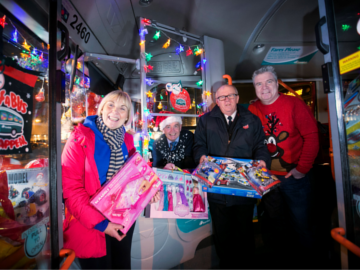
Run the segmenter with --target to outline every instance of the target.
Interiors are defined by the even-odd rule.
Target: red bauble
[[[189,110],[190,104],[190,97],[188,92],[184,89],[182,89],[182,91],[177,95],[176,96],[173,92],[170,97],[170,101],[175,110],[182,112],[186,112]]]
[[[35,99],[39,102],[43,102],[45,99],[43,88],[42,89],[41,88],[39,92],[36,96],[35,94]]]

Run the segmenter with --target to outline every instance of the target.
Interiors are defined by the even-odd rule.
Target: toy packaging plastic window
[[[145,207],[146,207],[151,199],[159,189],[162,183],[155,173],[147,164],[139,154],[140,153],[136,153],[128,159],[123,166],[110,180],[106,182],[100,190],[91,198],[90,203],[96,208],[109,220],[114,223],[120,224],[124,226],[123,233],[127,232]],[[149,184],[149,188],[145,190],[143,188],[144,182]]]
[[[153,169],[161,180],[163,184],[160,189],[160,198],[159,202],[147,206],[145,213],[145,217],[156,218],[164,218],[177,219],[181,218],[188,219],[208,219],[208,209],[207,194],[202,191],[202,184],[195,181],[191,178],[191,174],[175,171],[153,168]]]

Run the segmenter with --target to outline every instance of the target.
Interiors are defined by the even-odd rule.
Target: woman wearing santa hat
[[[182,130],[182,122],[181,117],[175,115],[167,117],[163,116],[158,116],[156,120],[156,126],[158,125],[160,129],[164,134],[159,137],[154,143],[153,148],[153,167],[162,167],[165,169],[175,169],[175,166],[183,169],[196,168],[193,158],[192,147],[193,149],[193,133],[187,130]]]

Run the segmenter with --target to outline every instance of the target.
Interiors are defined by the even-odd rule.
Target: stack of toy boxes
[[[109,220],[114,223],[120,224],[124,226],[123,233],[127,232],[145,207],[146,207],[151,199],[159,189],[162,183],[155,173],[147,164],[140,155],[139,153],[136,153],[128,159],[120,170],[108,181],[101,188],[93,197],[90,202],[97,209]]]
[[[246,159],[215,157],[209,157],[207,162],[216,164],[222,171],[220,176],[213,182],[213,186],[203,186],[203,191],[205,192],[222,194],[255,198],[260,198],[265,194],[280,184],[280,181],[265,168],[257,167],[257,161]],[[199,178],[201,182],[203,180]],[[199,167],[201,167],[200,163]]]
[[[145,216],[151,218],[189,219],[208,219],[208,205],[206,193],[202,191],[202,184],[191,179],[191,174],[175,171],[153,168],[156,173],[163,183],[163,185],[160,189],[160,201],[156,203],[147,206],[145,213]]]

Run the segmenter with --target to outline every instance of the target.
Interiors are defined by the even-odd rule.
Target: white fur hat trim
[[[161,131],[163,131],[164,128],[168,125],[175,122],[181,123],[179,124],[182,125],[182,121],[181,117],[173,116],[169,116],[171,117],[168,117],[164,120],[161,122],[159,126]]]

